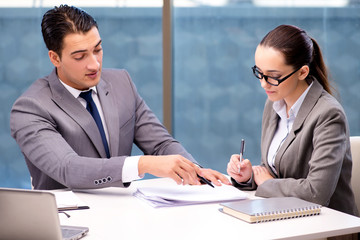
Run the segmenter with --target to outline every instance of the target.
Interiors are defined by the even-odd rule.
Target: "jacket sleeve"
[[[163,125],[138,93],[136,88],[127,72],[125,72],[128,80],[131,87],[134,99],[136,99],[135,104],[135,120],[134,143],[147,155],[164,155],[179,154],[193,162],[197,163],[195,159],[185,149],[177,140],[172,137]]]
[[[279,178],[268,180],[257,188],[256,195],[262,197],[270,197],[293,196],[327,206],[337,186],[344,162],[344,158],[349,150],[347,145],[349,144],[346,118],[343,111],[335,107],[328,109],[313,108],[313,113],[317,117],[311,116],[310,120],[306,120],[293,141],[280,159],[280,168],[277,170],[279,174]],[[352,174],[348,172],[344,174]]]

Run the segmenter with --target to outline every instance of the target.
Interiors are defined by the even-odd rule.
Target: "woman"
[[[327,77],[327,72],[320,49],[316,41],[307,35],[305,31],[294,26],[281,25],[268,33],[257,47],[255,54],[255,65],[252,69],[255,76],[259,81],[268,96],[263,113],[261,147],[261,166],[253,166],[247,158],[240,163],[238,155],[232,155],[227,167],[227,172],[232,178],[233,185],[244,190],[256,190],[256,196],[267,197],[293,196],[354,215],[358,215],[353,193],[350,185],[352,165],[349,137],[349,130],[346,117],[343,108],[331,94],[331,87]]]

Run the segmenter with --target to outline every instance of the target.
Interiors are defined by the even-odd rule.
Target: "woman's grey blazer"
[[[256,189],[256,196],[265,197],[270,197],[293,196],[329,207],[349,214],[358,215],[351,186],[352,161],[351,157],[349,135],[349,129],[346,116],[343,109],[337,100],[323,89],[320,83],[315,79],[302,104],[289,135],[277,153],[275,160],[275,168],[278,174],[273,173],[267,162],[268,150],[277,127],[279,117],[273,109],[273,102],[267,100],[264,107],[262,126],[261,151],[261,161],[275,178],[265,182],[260,186],[256,186],[254,181],[248,189]],[[233,181],[236,186],[241,188],[240,185]]]

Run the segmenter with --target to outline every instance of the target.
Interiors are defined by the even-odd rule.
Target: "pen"
[[[214,188],[213,184],[208,180],[203,177],[202,177],[198,175],[197,175],[200,180],[200,182],[204,184],[208,184],[210,186]]]
[[[66,211],[77,210],[81,210],[90,209],[90,207],[88,206],[76,206],[72,207],[62,207],[58,208],[59,213],[61,211]]]
[[[239,172],[240,174],[241,166],[240,165],[243,159],[243,154],[245,150],[245,141],[243,138],[241,141],[240,157]]]
[[[200,180],[200,183],[204,184],[208,184],[210,186],[214,188],[213,184],[208,180],[203,177],[202,177],[197,174],[197,176]],[[199,166],[197,167],[203,168],[201,165],[197,164],[195,164]]]

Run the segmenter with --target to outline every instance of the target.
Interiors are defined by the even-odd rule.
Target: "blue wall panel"
[[[330,8],[260,8],[249,5],[228,7],[174,8],[174,135],[202,165],[224,172],[230,155],[239,151],[241,138],[246,138],[247,144],[245,156],[255,163],[259,163],[261,120],[263,106],[266,96],[258,82],[252,75],[250,67],[254,65],[254,52],[258,43],[267,32],[280,24],[294,24],[303,28],[318,41],[322,49],[349,120],[351,135],[360,135],[360,110],[358,106],[360,86],[360,7]],[[46,49],[41,37],[40,26],[41,18],[46,9],[30,8],[32,9],[0,9],[0,99],[1,103],[0,108],[0,187],[11,187],[30,188],[29,174],[23,157],[17,145],[10,135],[9,124],[9,115],[11,107],[16,98],[36,79],[50,73],[52,66],[48,58]],[[161,8],[90,8],[86,10],[98,20],[104,48],[104,67],[124,68],[128,70],[141,94],[158,117],[162,120],[162,53]],[[133,154],[138,154],[139,150],[135,149]]]

